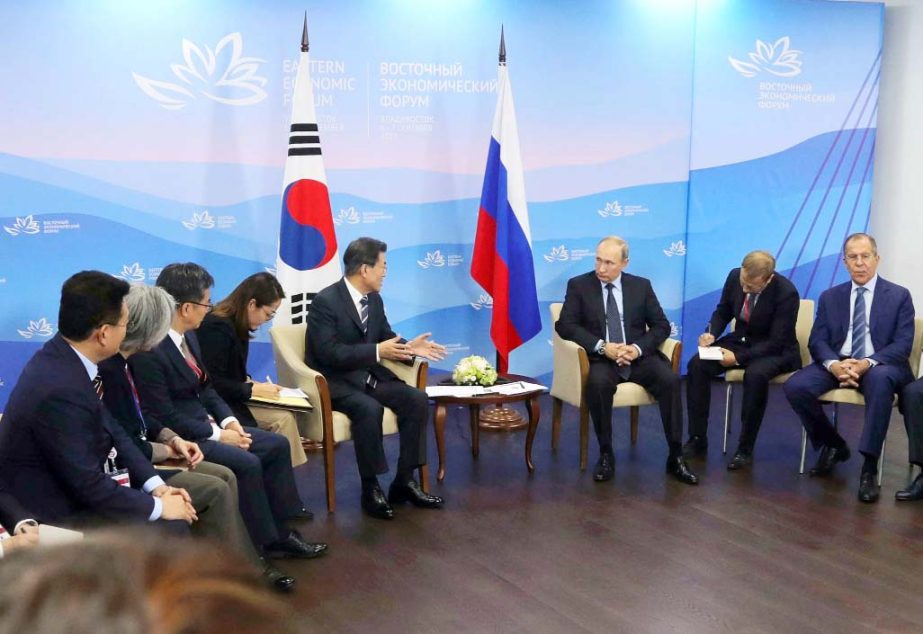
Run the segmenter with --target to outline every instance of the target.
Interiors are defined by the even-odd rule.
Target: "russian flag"
[[[472,276],[493,298],[491,337],[498,353],[500,373],[507,371],[510,352],[540,332],[541,322],[537,297],[530,232],[516,119],[505,59],[505,48],[501,42],[501,58],[498,75],[498,101],[494,118],[480,205],[471,269]]]

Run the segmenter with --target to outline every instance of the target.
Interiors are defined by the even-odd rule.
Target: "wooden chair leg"
[[[630,406],[630,441],[632,446],[637,445],[638,432],[639,410],[639,406]]]
[[[563,401],[557,397],[553,397],[552,422],[552,440],[551,445],[553,452],[558,449],[560,433],[560,429],[562,409]]]
[[[581,471],[585,470],[587,465],[588,441],[588,410],[585,405],[581,406],[579,411],[580,457],[580,467]]]
[[[334,448],[335,444],[332,439],[332,434],[324,439],[323,453],[326,491],[326,497],[328,513],[334,513],[336,506],[335,477],[335,465]]]
[[[728,381],[726,391],[725,415],[724,426],[724,432],[722,440],[722,453],[727,454],[727,439],[730,432],[730,426],[732,414],[733,396],[733,383],[729,382]]]
[[[420,482],[422,490],[427,493],[429,492],[429,469],[427,464],[425,464],[420,466],[419,471]]]

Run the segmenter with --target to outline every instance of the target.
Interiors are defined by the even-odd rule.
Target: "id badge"
[[[113,447],[108,454],[104,469],[107,475],[109,475],[118,485],[123,486],[130,487],[130,477],[127,469],[116,469],[115,459],[118,454],[117,450]]]
[[[127,469],[120,469],[109,473],[110,477],[114,480],[121,486],[130,487],[130,477]]]

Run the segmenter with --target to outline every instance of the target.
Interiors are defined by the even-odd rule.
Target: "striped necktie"
[[[104,394],[104,390],[103,383],[101,375],[98,372],[96,376],[93,380],[92,384],[98,398],[102,400]]]
[[[360,299],[360,317],[362,325],[363,332],[366,333],[368,329],[367,323],[369,314],[368,298],[367,294]]]
[[[863,359],[866,355],[866,336],[867,332],[866,309],[864,294],[867,290],[865,287],[857,287],[852,322],[852,358],[857,359]]]

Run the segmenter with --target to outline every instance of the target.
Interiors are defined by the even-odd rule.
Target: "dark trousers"
[[[338,390],[339,394],[331,399],[333,408],[349,417],[359,473],[362,478],[371,478],[389,471],[383,445],[382,423],[385,407],[389,408],[396,414],[400,438],[400,453],[397,468],[398,473],[407,473],[426,463],[426,420],[428,413],[428,401],[426,393],[397,380],[379,381],[375,388]]]
[[[901,398],[905,427],[908,435],[909,455],[909,462],[923,467],[923,378],[906,385],[903,389]]]
[[[790,355],[754,358],[745,368],[741,414],[742,427],[739,440],[739,449],[749,452],[753,450],[766,408],[768,397],[769,381],[777,375],[800,368],[800,359],[793,359]],[[711,380],[729,370],[717,361],[702,360],[697,353],[687,364],[687,408],[689,436],[706,436],[710,409],[711,393]],[[718,341],[715,345],[732,349]]]
[[[289,443],[285,437],[274,433],[248,427],[246,431],[252,435],[252,442],[249,451],[230,445],[208,440],[198,442],[206,460],[222,465],[233,471],[237,479],[240,512],[253,543],[259,546],[264,546],[278,540],[288,533],[285,522],[303,507],[296,488],[292,468]]]
[[[627,381],[640,384],[658,400],[665,437],[668,443],[681,443],[683,424],[682,420],[680,377],[673,371],[669,362],[659,352],[648,356],[640,357],[631,364],[631,373]],[[612,446],[612,403],[619,384],[625,382],[618,373],[618,364],[604,358],[591,361],[584,395],[600,447]]]
[[[823,446],[837,446],[844,443],[824,411],[818,397],[822,394],[839,386],[838,380],[821,363],[814,363],[793,374],[784,385],[784,391],[789,402],[802,422],[815,450]],[[858,388],[865,400],[865,420],[858,450],[865,455],[875,457],[880,455],[889,424],[893,403],[893,398],[912,378],[908,368],[880,364],[870,369],[863,375]]]

